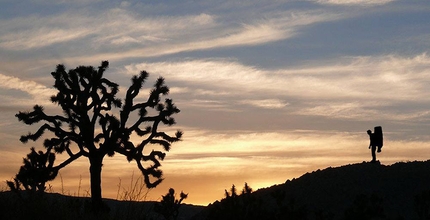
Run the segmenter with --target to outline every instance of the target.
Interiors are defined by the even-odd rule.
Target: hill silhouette
[[[369,219],[430,219],[430,160],[426,161],[401,162],[390,165],[383,165],[376,163],[364,163],[345,165],[340,167],[328,168],[307,173],[296,179],[288,180],[284,183],[261,189],[252,193],[240,195],[230,200],[224,199],[213,203],[205,207],[201,206],[185,205],[181,207],[179,219],[190,219],[194,220],[209,219],[323,219],[358,219],[362,220]],[[85,211],[85,207],[90,198],[80,198],[48,193],[42,195],[42,199],[20,199],[14,192],[0,192],[0,219],[25,219],[30,216],[34,219],[57,219],[58,215],[63,219],[112,219],[143,219],[164,219],[151,211],[156,202],[131,202],[108,199],[104,200],[110,208],[111,212],[104,218],[88,216]]]
[[[252,194],[253,199],[246,201],[240,196],[235,199],[245,201],[236,203],[236,209],[241,209],[247,211],[241,215],[249,215],[241,219],[429,219],[430,197],[430,161],[416,162],[403,162],[390,165],[382,165],[378,163],[362,163],[342,166],[334,168],[330,167],[325,169],[307,173],[296,179],[286,181],[285,183],[258,190]],[[228,210],[226,200],[213,203],[192,219],[233,219],[231,216],[214,215],[214,213]],[[233,213],[235,220],[242,214]]]

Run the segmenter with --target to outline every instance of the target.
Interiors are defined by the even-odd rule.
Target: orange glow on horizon
[[[224,197],[224,190],[230,188],[234,184],[240,190],[246,181],[255,190],[268,187],[277,184],[282,184],[288,179],[297,178],[306,173],[321,169],[370,160],[370,153],[367,148],[367,140],[355,135],[341,134],[296,134],[292,132],[289,136],[282,133],[272,133],[257,135],[244,133],[236,138],[231,137],[215,138],[210,136],[190,138],[195,141],[181,142],[174,146],[162,163],[162,168],[165,180],[157,187],[149,191],[148,195],[144,200],[159,200],[170,188],[174,188],[177,192],[183,191],[190,194],[184,202],[199,205],[206,205]],[[134,162],[128,162],[120,154],[113,157],[106,157],[103,164],[102,177],[102,194],[104,198],[121,199],[124,192],[130,191],[133,186],[131,182],[132,176],[136,181],[140,176],[140,172],[136,167]],[[59,176],[51,183],[53,192],[61,193],[74,196],[89,196],[89,166],[87,158],[81,158],[61,170]],[[419,160],[424,160],[428,147],[425,143],[415,142],[391,141],[387,139],[386,146],[378,157],[384,165],[415,158]],[[1,173],[3,179],[10,179],[18,170],[21,163],[21,159],[27,152],[7,154],[6,159],[11,162],[10,166]],[[212,139],[204,149],[197,147],[208,139]],[[340,140],[349,140],[341,145],[332,146]],[[265,141],[268,136],[278,141],[269,142]],[[141,192],[147,192],[146,187]],[[413,148],[414,152],[409,151]]]

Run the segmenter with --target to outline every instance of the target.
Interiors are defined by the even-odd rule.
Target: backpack
[[[375,146],[379,146],[377,147],[382,148],[383,144],[383,135],[382,128],[381,126],[377,126],[375,127],[374,128],[374,133],[375,137],[374,141]]]

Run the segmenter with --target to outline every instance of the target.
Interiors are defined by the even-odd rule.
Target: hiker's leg
[[[375,162],[376,160],[376,146],[372,146],[371,148],[372,158],[372,162]]]

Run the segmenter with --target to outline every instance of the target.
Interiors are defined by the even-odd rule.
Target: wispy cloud
[[[218,100],[202,99],[194,99],[190,100],[187,100],[186,105],[186,106],[190,107],[201,108],[207,109],[211,111],[220,111],[227,112],[238,111],[233,109],[228,105],[228,103],[227,102],[217,101]]]
[[[337,19],[339,15],[326,13],[319,11],[304,11],[306,12],[284,11],[286,12],[272,14],[268,15],[263,18],[258,18],[249,22],[251,23],[244,23],[232,32],[224,33],[228,36],[219,35],[215,39],[202,41],[202,42],[189,44],[189,45],[198,49],[204,49],[216,47],[238,46],[243,45],[254,45],[286,39],[296,35],[300,27],[316,23],[324,22]]]
[[[310,88],[314,89],[321,94],[329,94],[333,97],[338,97],[345,96],[353,98],[360,98],[364,99],[371,98],[377,100],[401,100],[405,101],[418,100],[426,100],[429,94],[425,88],[430,76],[430,59],[426,54],[423,54],[411,57],[404,57],[393,55],[370,57],[352,57],[341,64],[337,61],[327,62],[333,64],[325,65],[320,65],[313,67],[302,67],[283,72],[289,75],[297,72],[297,82],[313,81]]]
[[[15,90],[19,90],[26,93],[32,97],[30,99],[34,101],[34,103],[43,104],[49,103],[50,97],[56,94],[56,90],[47,87],[43,85],[33,81],[23,80],[19,78],[11,76],[0,74],[0,88],[3,89]],[[23,102],[22,97],[14,97],[14,93],[10,93],[11,103],[9,105],[18,103]],[[2,97],[5,98],[7,97]]]
[[[179,38],[186,33],[194,32],[201,27],[210,28],[214,24],[212,16],[205,14],[174,17],[142,18],[130,12],[123,9],[116,8],[97,14],[82,12],[78,13],[74,12],[70,12],[54,16],[48,16],[34,15],[27,17],[10,19],[2,21],[0,33],[1,42],[0,47],[10,50],[24,50],[35,48],[44,47],[59,43],[71,41],[88,37],[83,43],[95,49],[102,45],[110,44],[111,46],[135,43],[145,45],[149,42],[153,42],[166,41],[173,38]]]
[[[338,19],[340,15],[321,11],[287,11],[263,14],[259,17],[253,17],[243,22],[227,22],[218,16],[204,13],[194,15],[146,17],[123,8],[115,8],[108,11],[91,13],[85,12],[76,13],[70,12],[54,16],[33,15],[28,17],[3,20],[0,32],[0,48],[16,51],[47,47],[67,42],[77,46],[73,52],[85,48],[92,48],[92,52],[83,57],[81,53],[76,59],[98,60],[102,57],[107,57],[111,60],[135,57],[153,57],[187,51],[205,50],[217,48],[257,45],[273,42],[290,38],[300,33],[301,28],[314,24]],[[115,50],[115,53],[105,52]]]
[[[91,33],[89,30],[82,29],[78,30],[54,29],[50,29],[42,28],[38,30],[28,30],[17,33],[12,33],[1,36],[1,40],[0,47],[10,50],[24,50],[48,46],[53,44],[65,42],[81,38]]]
[[[323,4],[342,5],[359,5],[364,6],[381,5],[387,4],[394,1],[396,0],[317,0],[316,2]]]
[[[98,26],[104,34],[102,35],[97,34],[93,39],[98,45],[115,44],[122,43],[122,45],[129,43],[138,43],[138,45],[145,46],[156,43],[175,42],[191,32],[193,35],[198,36],[205,32],[205,31],[218,25],[215,20],[216,18],[212,15],[201,13],[203,14],[179,16],[141,17],[138,15],[124,9],[113,9],[107,14],[100,15],[100,19],[107,20],[103,25]],[[110,31],[112,30],[117,30],[114,32]]]
[[[282,100],[276,99],[264,99],[262,100],[244,100],[240,102],[240,103],[254,106],[262,108],[271,109],[279,109],[283,108],[289,104],[289,103]]]
[[[9,50],[27,50],[29,49],[43,47],[58,43],[67,42],[84,37],[94,32],[94,29],[84,25],[86,21],[83,16],[78,16],[74,14],[62,14],[52,17],[46,16],[32,15],[24,17],[13,18],[9,20],[2,20],[0,25],[1,29],[0,32],[0,47]]]
[[[290,38],[296,36],[302,27],[309,25],[338,19],[341,15],[327,13],[320,11],[291,12],[287,11],[286,12],[270,14],[262,18],[254,18],[247,22],[232,26],[228,24],[224,24],[204,16],[196,20],[203,20],[202,26],[199,26],[201,30],[195,30],[192,36],[190,35],[180,41],[173,36],[169,37],[169,40],[160,44],[155,47],[149,47],[142,49],[129,50],[118,56],[111,54],[105,54],[105,55],[116,59],[128,57],[150,57],[177,53],[187,51],[203,50],[216,48],[233,47],[249,45],[258,45]],[[211,22],[212,26],[206,24],[207,20],[215,21],[216,23]],[[184,37],[186,33],[182,34],[177,36]]]
[[[39,4],[49,5],[56,4],[64,4],[83,5],[100,2],[104,0],[72,0],[74,1],[68,0],[31,0],[31,2]]]
[[[224,104],[234,109],[235,100],[240,103],[262,108],[281,108],[289,104],[290,110],[299,114],[324,116],[334,118],[356,118],[365,119],[368,115],[383,114],[385,118],[395,118],[399,121],[423,116],[427,114],[423,109],[412,110],[411,103],[421,103],[430,100],[430,92],[426,89],[430,79],[430,59],[425,53],[412,57],[403,57],[391,55],[374,57],[352,57],[334,61],[328,61],[323,65],[317,65],[309,64],[304,66],[274,70],[269,70],[243,65],[235,61],[223,60],[193,60],[181,62],[163,62],[128,65],[125,71],[130,74],[145,70],[156,75],[161,75],[176,83],[187,85],[187,90],[194,95],[199,93],[195,91],[211,88],[213,92],[208,98],[218,102],[217,92],[222,93],[225,100],[230,100]],[[403,112],[389,110],[389,106],[398,105],[405,102]],[[225,90],[231,92],[226,94]]]
[[[263,91],[270,94],[286,94],[299,97],[334,99],[345,97],[363,99],[370,98],[380,100],[409,100],[426,98],[428,94],[425,89],[430,75],[430,59],[425,53],[414,57],[403,57],[391,55],[375,57],[353,57],[339,61],[328,61],[323,65],[315,65],[311,63],[305,66],[272,70],[267,70],[251,66],[246,66],[234,61],[224,60],[195,60],[180,62],[163,62],[135,64],[126,66],[126,72],[132,74],[144,69],[156,74],[165,76],[172,80],[187,82],[192,85],[203,85],[211,87],[233,88],[237,91]],[[398,95],[393,96],[393,92]]]

